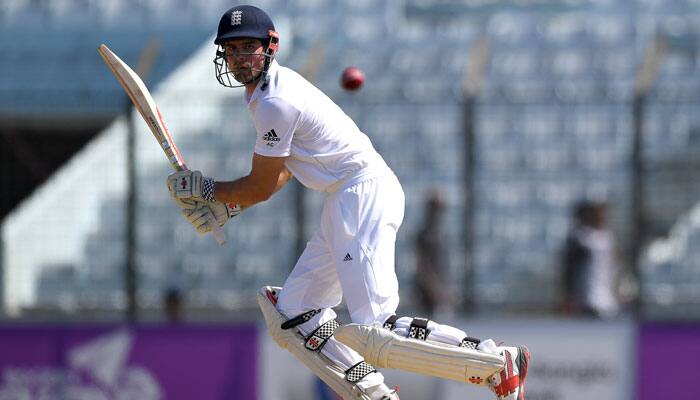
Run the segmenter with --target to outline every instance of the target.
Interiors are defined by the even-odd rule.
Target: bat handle
[[[218,223],[215,222],[211,225],[213,225],[212,230],[212,234],[215,239],[220,246],[224,244],[225,244],[226,240],[225,234],[221,228],[218,224]]]

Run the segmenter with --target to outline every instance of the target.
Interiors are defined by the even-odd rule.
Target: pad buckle
[[[413,319],[410,325],[408,337],[420,340],[426,340],[431,331],[427,327],[429,320],[424,318],[413,318]]]
[[[384,322],[383,327],[384,328],[390,330],[390,331],[394,329],[397,319],[398,321],[398,316],[396,315],[392,315]]]

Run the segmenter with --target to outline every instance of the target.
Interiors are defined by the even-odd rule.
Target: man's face
[[[245,83],[252,82],[260,73],[263,70],[265,57],[264,54],[264,48],[260,40],[252,38],[237,38],[226,42],[222,45],[229,70],[233,73],[234,77],[238,82]]]

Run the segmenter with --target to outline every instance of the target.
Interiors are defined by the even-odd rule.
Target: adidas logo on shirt
[[[279,142],[280,140],[273,128],[272,130],[263,135],[262,139],[267,142],[267,145],[271,147],[274,146],[274,142]]]
[[[346,255],[343,260],[344,261],[351,261],[353,260],[349,253],[346,253]]]

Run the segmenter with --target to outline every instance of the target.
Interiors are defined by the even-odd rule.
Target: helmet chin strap
[[[279,48],[279,36],[277,32],[273,30],[268,30],[269,38],[269,42],[265,52],[266,57],[265,57],[263,70],[260,76],[263,80],[261,90],[266,90],[269,83],[268,75],[267,73],[269,69],[271,63],[274,58],[275,54]]]

